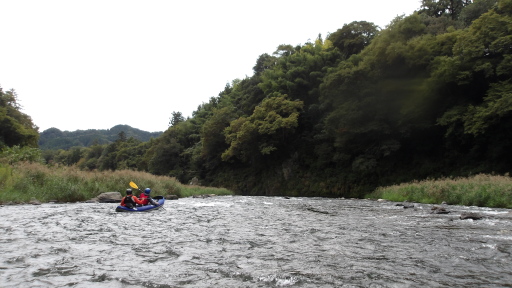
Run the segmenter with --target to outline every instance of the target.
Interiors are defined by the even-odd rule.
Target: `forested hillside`
[[[344,25],[333,33],[301,45],[280,45],[272,55],[262,53],[255,62],[254,75],[241,79],[236,79],[215,97],[200,105],[191,118],[184,119],[179,112],[174,112],[170,128],[160,136],[147,142],[121,136],[109,144],[96,143],[89,147],[56,152],[45,156],[46,161],[76,165],[84,169],[136,169],[159,175],[170,175],[186,183],[196,176],[203,185],[222,186],[242,194],[343,197],[360,197],[380,186],[418,179],[470,175],[482,172],[504,174],[512,171],[512,81],[512,0],[471,0],[439,1],[423,0],[415,14],[395,18],[384,30],[367,21],[357,21]]]
[[[394,19],[383,31],[365,21],[349,23],[324,39],[320,36],[313,42],[298,46],[282,45],[271,55],[263,54],[257,59],[253,76],[233,81],[218,96],[200,106],[192,118],[170,128],[148,149],[148,170],[153,173],[176,176],[184,182],[195,175],[208,184],[228,187],[243,194],[327,196],[361,196],[378,186],[423,178],[474,174],[480,172],[510,173],[512,156],[510,130],[511,126],[512,26],[512,1],[424,1],[416,14]]]
[[[70,131],[62,131],[56,128],[50,128],[40,133],[39,144],[40,149],[45,150],[55,150],[62,149],[67,150],[73,147],[88,147],[94,144],[109,144],[117,140],[120,134],[123,133],[122,137],[128,138],[132,138],[145,142],[153,138],[160,136],[163,132],[150,132],[144,131],[125,125],[117,125],[109,129],[94,129]]]

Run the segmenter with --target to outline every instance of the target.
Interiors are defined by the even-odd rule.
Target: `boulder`
[[[444,207],[434,206],[431,209],[431,213],[434,214],[447,214],[451,212],[447,210]]]
[[[121,201],[123,196],[122,196],[120,192],[106,192],[102,193],[95,198],[92,199],[98,199],[96,200],[100,203],[117,203]]]
[[[41,205],[41,202],[38,200],[34,198],[32,198],[29,202],[29,204],[34,205]]]
[[[405,202],[403,203],[399,203],[394,206],[402,206],[404,209],[413,208],[415,207],[414,204],[408,204]]]
[[[461,212],[460,219],[463,220],[470,219],[475,220],[479,220],[483,218],[480,214],[468,212],[463,212],[462,214]]]
[[[167,200],[178,200],[178,196],[177,195],[169,194],[170,195],[166,195],[165,198]]]

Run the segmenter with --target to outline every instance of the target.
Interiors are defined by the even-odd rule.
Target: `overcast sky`
[[[421,0],[405,0],[387,1],[377,0],[357,1],[323,0],[311,1],[289,0],[228,1],[116,0],[0,0],[0,34],[2,38],[0,49],[0,86],[5,90],[15,89],[24,112],[30,116],[40,132],[52,127],[64,130],[108,129],[121,123],[150,132],[166,130],[173,111],[179,111],[187,118],[200,104],[219,94],[231,80],[252,75],[252,68],[260,54],[272,54],[280,44],[298,45],[316,39],[319,33],[324,37],[353,21],[369,21],[383,28],[399,15],[409,15],[420,7]]]

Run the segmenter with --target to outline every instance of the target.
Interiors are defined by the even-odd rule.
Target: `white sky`
[[[252,75],[252,68],[260,54],[272,54],[280,44],[296,45],[315,40],[320,32],[323,38],[352,21],[369,21],[384,28],[398,15],[409,15],[421,5],[421,0],[398,0],[392,1],[374,0],[360,1],[322,0],[312,1],[288,0],[260,0],[256,1],[210,0],[182,1],[159,0],[0,0],[0,86],[5,90],[15,89],[24,112],[30,116],[40,132],[52,127],[64,130],[108,129],[121,123],[150,132],[167,130],[172,111],[179,111],[187,118],[200,104],[219,94],[234,79]]]

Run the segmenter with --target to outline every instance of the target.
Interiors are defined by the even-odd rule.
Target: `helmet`
[[[126,192],[126,194],[132,194],[132,189],[127,189]]]
[[[150,188],[146,188],[144,191],[144,194],[149,195],[151,191],[151,189]]]

